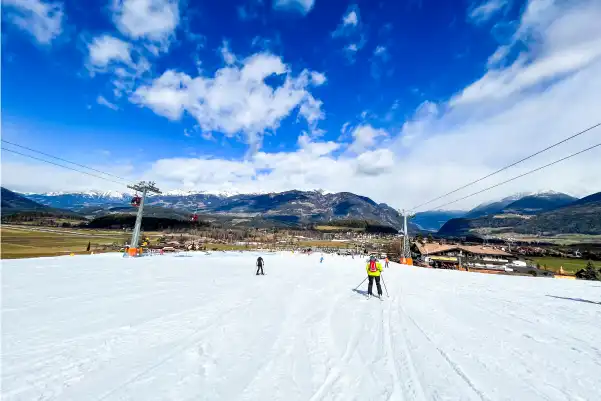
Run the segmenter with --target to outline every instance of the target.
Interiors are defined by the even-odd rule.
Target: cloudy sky
[[[539,150],[601,121],[601,0],[378,1],[306,0],[87,0],[2,0],[2,138],[133,180],[151,179],[162,189],[259,192],[304,189],[354,192],[397,207],[411,208]],[[449,206],[456,209],[519,192],[553,189],[580,197],[601,190],[601,147],[552,167]],[[125,190],[119,185],[2,151],[2,185],[17,191]],[[511,169],[437,202],[443,204],[600,142],[601,126]]]

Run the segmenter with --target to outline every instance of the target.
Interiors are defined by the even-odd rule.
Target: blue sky
[[[601,36],[592,17],[601,16],[600,4],[592,0],[569,2],[546,0],[430,1],[247,0],[235,1],[120,0],[88,1],[7,0],[3,2],[2,47],[2,138],[135,179],[151,178],[167,189],[262,191],[293,189],[349,190],[400,206],[435,196],[553,142],[594,123],[601,101],[597,91]],[[120,190],[112,184],[55,172],[52,179],[39,179],[50,167],[3,152],[3,182],[24,191],[67,190],[102,188]],[[492,196],[510,191],[556,189],[582,196],[601,181],[583,173],[562,179],[547,177],[523,181]],[[575,150],[595,142],[598,132],[569,144]],[[577,172],[598,159],[598,153],[571,164]],[[545,109],[562,110],[551,123]],[[523,169],[553,160],[550,154]],[[568,95],[582,89],[578,105]],[[499,153],[499,144],[513,143]],[[569,151],[569,146],[555,153],[560,156]],[[398,200],[399,189],[406,199]]]

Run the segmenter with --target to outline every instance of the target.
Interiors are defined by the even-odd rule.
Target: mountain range
[[[26,197],[2,187],[1,190],[1,206],[2,214],[9,214],[24,211],[46,211],[51,209],[51,208],[29,199]]]
[[[328,193],[321,191],[299,191],[295,190],[277,193],[261,194],[242,194],[175,191],[146,197],[145,216],[185,220],[198,213],[203,219],[229,225],[248,225],[258,227],[281,226],[303,226],[340,220],[365,220],[400,229],[401,221],[396,210],[384,203],[378,204],[369,198],[348,192]],[[515,232],[535,234],[541,232],[557,233],[562,232],[601,233],[601,213],[595,214],[599,201],[595,194],[579,200],[566,194],[550,191],[535,193],[522,193],[480,205],[468,211],[429,211],[416,213],[409,222],[409,232],[436,232],[440,235],[451,236],[462,236],[468,233]],[[91,219],[112,214],[135,214],[137,209],[129,205],[132,193],[89,191],[83,192],[32,194],[17,194],[2,188],[2,214],[18,211],[45,210],[69,210]]]
[[[522,193],[513,195],[494,202],[486,203],[479,205],[468,212],[462,217],[470,218],[474,218],[504,213],[504,214],[511,213],[529,215],[551,210],[567,205],[579,199],[563,193],[552,191],[545,191],[537,193]]]
[[[575,233],[584,234],[601,234],[601,192],[579,199],[560,193],[547,192],[539,194],[522,196],[518,199],[505,199],[475,208],[462,217],[451,219],[440,228],[438,234],[444,236],[464,236],[468,234],[490,234],[503,233],[542,234],[547,235]]]
[[[159,195],[149,195],[144,204],[149,207],[148,211],[171,210],[178,213],[199,214],[205,216],[227,217],[238,222],[250,222],[257,220],[263,226],[266,220],[291,225],[304,225],[339,220],[356,219],[365,220],[400,229],[401,221],[398,212],[386,204],[382,203],[378,204],[368,197],[357,195],[349,192],[329,193],[322,191],[300,191],[294,190],[279,193],[259,194],[219,194],[199,192],[171,192]],[[30,200],[49,207],[75,211],[89,218],[118,213],[134,213],[136,209],[129,205],[132,194],[113,192],[86,191],[88,192],[68,193],[22,194]],[[417,227],[410,225],[412,230]]]
[[[578,199],[563,193],[552,191],[544,191],[536,193],[520,193],[509,196],[497,201],[489,202],[481,204],[468,211],[446,211],[442,210],[419,212],[412,218],[412,222],[424,230],[434,232],[438,231],[448,220],[459,218],[476,218],[501,214],[508,214],[531,215],[555,209],[570,204]]]
[[[4,216],[9,216],[18,213],[28,212],[41,213],[62,216],[78,216],[75,212],[68,210],[54,208],[50,206],[44,205],[34,201],[20,194],[14,192],[2,187],[1,190],[1,214]]]

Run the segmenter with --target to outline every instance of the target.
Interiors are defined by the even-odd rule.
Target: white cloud
[[[488,58],[487,65],[489,68],[496,67],[507,57],[511,49],[511,47],[507,45],[503,45],[503,46],[498,47],[496,51]]]
[[[504,9],[509,4],[509,0],[488,0],[473,8],[469,11],[468,16],[471,21],[477,24],[483,23],[489,20],[496,14]]]
[[[349,25],[354,26],[358,25],[359,21],[358,11],[352,10],[349,12],[343,18],[343,25]]]
[[[106,73],[110,74],[110,82],[113,87],[113,93],[115,97],[121,97],[125,94],[131,94],[141,79],[150,72],[152,66],[149,60],[144,56],[139,47],[135,47],[130,43],[110,35],[103,35],[94,38],[88,45],[88,55],[86,65],[92,76],[98,73]]]
[[[113,62],[118,62],[128,64],[132,64],[131,51],[132,51],[131,46],[129,43],[109,35],[106,35],[94,38],[92,42],[88,44],[89,57],[89,61],[92,66],[102,68],[106,67]]]
[[[315,0],[274,0],[273,4],[273,8],[277,10],[295,11],[305,15],[310,12],[314,5]]]
[[[357,154],[359,154],[366,150],[373,148],[378,142],[380,138],[388,137],[388,133],[382,129],[377,129],[368,124],[364,124],[356,127],[352,132],[353,141],[351,145],[349,146],[348,151]]]
[[[9,21],[30,34],[41,44],[48,45],[62,33],[64,14],[63,4],[59,2],[55,2],[39,0],[3,0],[2,5],[8,8],[7,16]]]
[[[352,43],[348,45],[344,48],[349,52],[355,53],[359,50],[359,48],[357,43]]]
[[[179,8],[179,0],[112,0],[113,21],[120,32],[128,38],[124,40],[108,34],[96,37],[88,45],[88,61],[86,66],[94,76],[95,72],[109,73],[114,96],[118,99],[124,95],[131,96],[140,83],[149,76],[152,69],[151,61],[169,48],[170,41],[175,37],[175,31],[180,21]],[[173,99],[159,100],[152,96],[157,94],[148,92],[154,108],[159,109],[161,114],[173,118],[174,110],[160,108]],[[185,37],[190,41],[194,41],[197,50],[203,46],[204,37],[188,30]],[[195,57],[196,66],[200,69],[200,61]]]
[[[343,46],[343,52],[350,63],[355,63],[357,52],[363,48],[366,42],[365,34],[363,33],[359,7],[356,5],[350,5],[341,20],[336,30],[331,33],[332,37],[343,40],[347,43]]]
[[[119,107],[115,104],[107,100],[104,96],[100,95],[97,98],[97,103],[100,105],[102,105],[109,108],[113,110],[119,110]]]
[[[313,142],[309,135],[304,134],[298,137],[298,142],[299,146],[303,151],[315,156],[319,157],[328,155],[340,148],[341,145],[337,143],[332,141],[324,142]]]
[[[171,182],[177,182],[180,187],[186,189],[196,189],[203,185],[208,189],[215,186],[220,183],[223,188],[227,187],[229,183],[236,182],[242,180],[251,180],[255,173],[253,166],[248,162],[243,162],[215,159],[191,158],[175,158],[171,159],[162,159],[155,162],[152,166],[149,173],[157,179],[157,183],[161,181],[166,183]]]
[[[162,76],[155,80],[151,86],[142,86],[136,90],[131,99],[134,103],[143,104],[158,114],[172,120],[178,120],[182,117],[183,113],[192,103],[190,94],[188,89],[193,80],[186,73],[179,73],[172,70],[167,70]]]
[[[388,149],[376,149],[378,150],[364,152],[357,157],[355,167],[356,172],[361,175],[374,176],[382,175],[391,171],[395,165],[394,154]]]
[[[221,47],[220,48],[220,52],[223,59],[226,64],[229,65],[233,64],[237,61],[236,57],[231,51],[229,47],[229,42],[225,40],[224,40]]]
[[[379,45],[374,50],[373,55],[370,59],[370,68],[371,74],[374,79],[379,79],[381,76],[386,63],[389,61],[390,57],[388,50],[385,46]],[[392,72],[392,68],[388,70],[389,76]]]
[[[319,72],[313,71],[311,73],[311,77],[312,83],[318,86],[323,85],[326,81],[327,80],[325,74]]]
[[[558,78],[572,74],[598,60],[601,56],[601,32],[598,28],[598,23],[601,12],[601,3],[593,1],[580,1],[566,4],[562,9],[552,1],[540,0],[531,0],[526,9],[511,45],[521,42],[529,48],[521,53],[510,66],[491,69],[480,79],[469,86],[453,99],[453,104],[472,103],[488,100],[504,100],[538,85],[549,83]],[[491,57],[494,64],[509,52],[508,45],[502,45]],[[531,37],[538,37],[537,42],[530,41]],[[573,24],[579,24],[578,29]]]
[[[361,22],[360,17],[360,11],[358,5],[350,5],[345,13],[342,17],[341,21],[338,26],[336,30],[332,33],[332,37],[346,37],[353,36],[358,30],[359,32]]]
[[[318,121],[324,119],[325,115],[322,110],[323,102],[319,100],[316,100],[313,96],[309,94],[304,102],[300,106],[299,111],[299,115],[305,118],[308,123],[310,127],[315,127]]]
[[[386,57],[388,53],[386,47],[380,45],[376,47],[376,48],[374,51],[374,55],[384,57]]]
[[[179,5],[178,0],[113,0],[113,18],[118,30],[132,39],[145,39],[159,43],[164,50],[167,47],[180,21]]]
[[[209,131],[204,131],[201,133],[201,137],[206,140],[214,141],[215,139],[211,132]]]
[[[364,37],[360,36],[357,42],[351,43],[345,46],[343,50],[344,55],[346,56],[347,60],[350,64],[353,64],[356,60],[357,53],[363,48],[366,42]]]
[[[322,117],[321,102],[313,97],[309,91],[313,75],[307,69],[297,76],[293,76],[280,58],[268,53],[258,53],[244,60],[240,66],[227,66],[217,71],[213,77],[200,76],[193,78],[184,73],[168,70],[151,84],[139,87],[131,98],[133,102],[149,107],[158,114],[174,120],[180,119],[185,110],[194,117],[203,130],[216,131],[232,136],[242,132],[251,146],[251,151],[255,151],[260,147],[263,134],[278,128],[280,121],[290,115],[295,108],[299,107],[299,115],[305,118],[312,127]],[[280,85],[270,86],[264,80],[270,76],[280,76],[283,81]]]
[[[345,122],[341,128],[341,132],[342,134],[346,134],[348,131],[348,127],[350,126],[350,122]]]

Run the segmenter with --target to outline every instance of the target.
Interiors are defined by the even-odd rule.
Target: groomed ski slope
[[[601,283],[525,277],[502,277],[483,274],[425,269],[394,264],[383,273],[391,297],[382,302],[351,290],[365,277],[364,260],[327,255],[320,266],[320,254],[264,254],[266,276],[254,276],[256,253],[191,253],[189,257],[169,255],[127,260],[116,254],[2,261],[2,400],[27,400],[345,400],[601,400]]]

